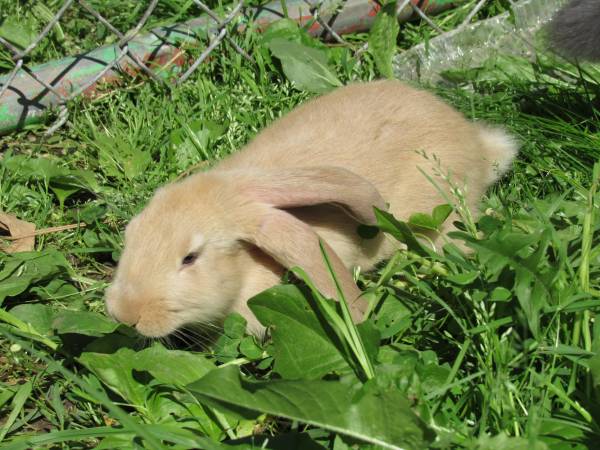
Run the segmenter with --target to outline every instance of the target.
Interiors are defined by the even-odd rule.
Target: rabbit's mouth
[[[154,315],[151,317],[144,315],[141,316],[139,321],[134,325],[137,332],[146,337],[151,338],[162,338],[170,335],[176,331],[181,324],[176,321],[171,314],[165,313],[161,315]]]
[[[149,338],[162,338],[170,335],[180,327],[184,325],[183,312],[185,311],[181,308],[163,308],[164,301],[155,301],[153,302],[147,302],[141,309],[137,321],[133,324],[138,333]]]

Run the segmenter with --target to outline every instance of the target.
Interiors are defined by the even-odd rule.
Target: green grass
[[[98,99],[70,104],[70,124],[46,138],[43,125],[0,138],[0,209],[43,228],[78,223],[86,226],[37,237],[35,252],[0,256],[0,448],[261,448],[267,435],[266,448],[377,448],[382,442],[407,448],[480,449],[595,449],[600,441],[600,327],[594,317],[600,307],[600,253],[598,243],[598,170],[592,170],[600,155],[598,105],[600,77],[593,66],[580,69],[542,54],[536,64],[506,58],[477,71],[451,74],[454,82],[431,88],[471,118],[504,125],[521,139],[522,150],[512,172],[489,191],[483,202],[477,240],[468,231],[459,237],[475,250],[470,258],[451,246],[435,254],[415,242],[371,274],[362,275],[360,283],[375,306],[370,320],[356,328],[331,314],[336,307],[319,298],[306,310],[311,291],[285,285],[251,301],[258,319],[275,326],[271,340],[263,344],[244,334],[242,317],[230,316],[212,344],[194,330],[165,342],[146,342],[104,316],[103,294],[119,256],[122,228],[157,188],[198,164],[206,164],[232,153],[273,120],[314,95],[287,80],[298,75],[269,53],[269,43],[251,35],[240,38],[259,63],[255,67],[228,48],[200,67],[188,82],[172,90],[133,78],[119,88],[105,87]],[[352,50],[336,48],[328,50],[288,29],[286,36],[326,55],[326,70],[304,65],[304,74],[326,74],[333,83],[378,76],[374,56],[364,52],[360,64],[352,64]],[[411,236],[408,226],[384,215],[379,217],[381,228],[393,235]],[[427,32],[414,24],[400,30],[399,45],[421,40]],[[183,2],[166,2],[158,20],[188,11]],[[114,19],[130,25],[134,14],[115,5]],[[447,27],[459,21],[463,10],[441,17]],[[65,51],[55,47],[40,50],[40,59]],[[503,6],[499,1],[481,12],[481,18],[496,12]],[[77,28],[76,20],[65,22],[65,34]],[[354,36],[357,49],[367,37]]]

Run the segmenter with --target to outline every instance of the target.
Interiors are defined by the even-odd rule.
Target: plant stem
[[[593,240],[594,208],[595,208],[594,199],[600,179],[600,161],[594,164],[592,183],[587,195],[587,207],[583,222],[581,253],[581,259],[578,272],[581,291],[588,293],[590,292],[590,260],[592,249]],[[572,345],[578,346],[582,333],[583,337],[584,348],[587,352],[592,350],[591,323],[591,317],[590,310],[586,309],[581,313],[577,314],[572,336]],[[577,367],[575,366],[571,375],[568,392],[572,392],[575,388],[577,376]],[[586,380],[586,392],[589,396],[591,390],[589,375]]]

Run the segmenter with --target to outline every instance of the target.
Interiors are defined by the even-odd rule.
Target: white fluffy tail
[[[484,150],[487,154],[489,159],[492,164],[489,179],[490,184],[495,182],[507,172],[511,167],[513,161],[517,155],[519,150],[519,146],[516,139],[502,128],[497,128],[480,125],[480,138],[483,144]]]

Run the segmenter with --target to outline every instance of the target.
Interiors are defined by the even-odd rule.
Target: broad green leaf
[[[4,389],[0,390],[0,408],[3,408],[6,403],[10,400],[11,400],[15,393],[14,390],[15,387],[7,388],[5,387]]]
[[[36,286],[30,289],[30,292],[36,295],[43,300],[52,300],[58,298],[62,300],[68,299],[71,300],[79,297],[79,290],[71,283],[65,280],[56,278],[49,281],[47,285]]]
[[[373,25],[369,33],[368,43],[370,52],[381,75],[387,78],[394,78],[392,62],[396,49],[396,41],[399,31],[399,25],[396,16],[396,3],[394,2],[383,7],[377,16]]]
[[[61,207],[69,196],[81,190],[92,192],[98,191],[99,187],[98,183],[93,172],[85,170],[72,170],[67,167],[59,160],[46,157],[32,158],[22,155],[10,156],[3,164],[10,170],[17,173],[24,178],[42,179],[54,193],[59,201]]]
[[[86,252],[111,253],[118,249],[119,245],[116,241],[114,236],[104,231],[103,227],[97,227],[95,228],[89,228],[83,231],[83,240],[85,244],[85,248],[75,248],[70,251],[74,253],[77,252],[84,253]]]
[[[407,224],[398,220],[391,214],[385,211],[375,208],[375,212],[378,227],[383,231],[391,235],[399,241],[407,245],[408,249],[423,256],[431,255],[431,252],[418,242],[414,235]]]
[[[81,334],[91,336],[101,336],[105,334],[111,333],[122,325],[110,319],[104,315],[90,311],[81,311],[65,309],[60,309],[55,312],[52,322],[52,327],[59,334],[68,334],[66,333]]]
[[[92,192],[96,191],[98,188],[94,175],[90,172],[81,170],[77,171],[66,172],[64,175],[54,176],[49,179],[49,186],[56,196],[61,207],[63,206],[66,199],[75,193],[82,190]]]
[[[25,260],[19,257],[22,253],[18,253],[13,255],[4,254],[0,253],[0,281],[4,280],[6,279],[17,271]],[[36,253],[32,256],[35,257]]]
[[[387,295],[378,309],[376,315],[375,324],[380,333],[382,339],[386,339],[401,333],[409,328],[412,323],[410,310],[396,297],[392,295]]]
[[[383,389],[371,382],[366,385],[349,386],[338,381],[294,381],[286,380],[252,381],[242,377],[237,367],[230,366],[212,371],[201,379],[189,385],[188,389],[204,402],[208,402],[227,408],[236,407],[253,410],[282,417],[320,427],[353,437],[360,440],[392,449],[424,449],[433,438],[433,434],[417,416],[411,411],[408,400],[396,389]]]
[[[0,255],[0,263],[2,264],[0,272],[0,304],[8,297],[16,296],[24,292],[31,286],[70,271],[70,266],[63,254],[55,250],[47,250],[40,252],[24,252],[8,255]]]
[[[431,215],[424,213],[417,213],[413,214],[409,217],[408,224],[414,226],[428,230],[434,231],[438,231],[443,223],[448,217],[452,211],[452,207],[446,203],[435,207]]]
[[[533,334],[537,338],[540,331],[540,317],[542,309],[553,304],[553,294],[557,290],[552,288],[556,275],[555,268],[551,266],[543,259],[549,242],[548,233],[544,232],[527,234],[512,232],[497,232],[485,239],[477,240],[467,234],[458,232],[448,233],[452,236],[461,236],[465,241],[466,245],[476,250],[479,261],[485,266],[492,278],[498,277],[505,267],[510,267],[515,273],[513,289]]]
[[[37,303],[35,304],[21,304],[14,307],[10,310],[10,313],[22,321],[31,325],[38,333],[45,335],[50,335],[52,332],[52,321],[54,317],[54,309],[48,305]]]
[[[376,360],[378,355],[380,340],[382,339],[379,329],[376,325],[373,320],[369,319],[360,323],[356,326],[364,347],[365,352],[370,361],[372,362]]]
[[[501,286],[494,288],[490,296],[490,300],[493,301],[498,302],[502,302],[507,301],[511,299],[513,294],[512,295],[511,291]]]
[[[122,348],[126,347],[134,349],[139,347],[139,336],[135,330],[130,328],[121,327],[120,332],[108,334],[95,339],[84,347],[83,351],[93,353],[113,353]]]
[[[2,165],[6,167],[10,172],[17,174],[24,179],[36,178],[43,179],[48,182],[51,178],[65,175],[70,171],[60,165],[56,160],[46,157],[32,158],[25,155],[11,155],[2,162]]]
[[[113,354],[82,353],[78,359],[84,366],[99,378],[102,382],[128,402],[138,406],[143,405],[146,395],[147,389],[145,383],[137,380],[133,374],[133,370],[137,369],[136,358],[136,354],[132,349],[124,348]]]
[[[480,261],[490,269],[496,272],[500,271],[506,264],[523,259],[518,256],[519,252],[539,242],[540,238],[540,233],[530,234],[526,234],[514,232],[501,232],[482,240],[477,240],[465,233],[459,232],[451,232],[448,236],[455,237],[462,237],[465,241],[466,245],[476,250]]]
[[[128,179],[131,180],[145,173],[152,161],[150,153],[134,147],[131,151],[131,153],[128,159],[123,159],[121,163],[123,168],[123,172]]]
[[[264,46],[268,47],[271,42],[276,39],[282,39],[318,49],[326,50],[327,46],[323,44],[320,40],[316,39],[308,34],[305,29],[300,28],[296,20],[284,18],[274,22],[265,30],[261,36],[261,41]]]
[[[378,363],[387,364],[395,367],[395,371],[402,374],[407,377],[412,375],[416,366],[420,361],[418,351],[413,349],[409,350],[400,350],[390,345],[386,345],[381,347],[378,358]],[[379,369],[382,366],[378,365]]]
[[[490,236],[495,232],[501,229],[503,225],[503,222],[495,217],[484,215],[479,219],[478,223],[478,227],[485,235]]]
[[[535,275],[532,271],[524,270],[520,267],[515,267],[515,283],[514,287],[516,296],[519,301],[519,303],[527,318],[531,330],[536,339],[539,335],[539,324],[541,312],[543,308],[551,298],[545,296],[549,288],[544,286]]]
[[[74,218],[82,221],[88,224],[92,224],[100,219],[105,216],[108,210],[107,206],[102,202],[89,202],[80,210],[78,210],[76,215]]]
[[[385,346],[380,349],[378,360],[379,364],[376,366],[377,374],[377,381],[381,386],[397,387],[404,393],[411,392],[415,392],[415,385],[419,385],[420,380],[416,370],[426,365],[421,354],[414,349],[408,350],[402,350],[389,346]]]
[[[426,229],[428,230],[437,231],[438,225],[434,219],[430,215],[423,213],[416,213],[409,216],[408,224],[414,226]]]
[[[78,359],[106,385],[125,399],[137,405],[142,405],[146,396],[146,388],[145,383],[138,381],[133,372],[148,372],[161,383],[182,386],[198,379],[214,368],[213,364],[200,355],[188,352],[173,350],[168,350],[158,344],[137,353],[129,348],[123,348],[112,354],[92,353],[88,352],[84,353]]]
[[[216,343],[214,344],[213,349],[218,361],[224,363],[231,361],[237,358],[240,355],[239,346],[241,340],[238,338],[232,338],[224,334],[218,338]]]
[[[261,41],[263,45],[268,46],[271,41],[275,39],[283,39],[289,41],[294,41],[298,43],[302,43],[300,38],[301,30],[297,22],[288,18],[282,18],[282,19],[275,21],[268,26],[261,36]]]
[[[251,360],[255,360],[261,358],[263,354],[263,350],[257,344],[253,336],[246,336],[241,340],[239,348],[241,353],[247,358]]]
[[[224,322],[223,326],[223,330],[224,334],[233,339],[241,339],[244,335],[246,330],[247,322],[245,318],[238,313],[232,313],[227,316]]]
[[[136,370],[145,370],[152,374],[152,376],[162,383],[177,385],[179,386],[188,384],[200,378],[214,368],[214,364],[200,354],[194,353],[187,351],[169,350],[160,345],[155,345],[137,353],[134,358],[136,362]],[[177,371],[172,369],[177,367]]]
[[[0,322],[4,322],[9,325],[1,325],[3,329],[10,328],[8,333],[14,332],[18,330],[18,334],[38,342],[42,343],[53,350],[56,350],[58,346],[54,341],[48,338],[45,334],[40,332],[32,325],[23,321],[11,313],[6,311],[4,308],[0,308]]]
[[[102,440],[99,445],[95,446],[93,450],[112,450],[116,449],[123,450],[135,450],[134,441],[135,436],[130,433],[123,433],[120,435],[108,436],[103,439]]]
[[[90,336],[102,336],[113,332],[122,325],[101,314],[89,311],[83,311],[53,308],[47,305],[46,304],[26,304],[18,305],[11,309],[11,313],[23,321],[30,324],[38,331],[43,334],[52,334],[54,330],[58,334],[78,334]]]
[[[119,178],[125,177],[130,181],[145,173],[152,162],[152,158],[150,152],[142,149],[131,143],[113,136],[107,133],[102,133],[97,135],[89,142],[97,148],[98,168],[107,176]]]
[[[541,420],[539,423],[539,436],[538,440],[547,445],[548,450],[589,450],[590,448],[586,440],[586,433],[577,421],[569,422],[564,416],[561,420],[554,421],[552,420]]]
[[[480,272],[476,270],[467,272],[448,275],[446,278],[447,280],[459,285],[466,285],[470,284],[474,281],[480,276]]]
[[[349,365],[338,348],[331,340],[337,338],[325,328],[303,294],[297,287],[290,285],[283,285],[274,287],[259,294],[250,300],[248,304],[250,308],[262,324],[270,327],[272,339],[272,354],[275,358],[274,371],[287,379],[317,379],[330,372],[349,370]]]
[[[439,365],[437,358],[435,360],[425,361],[425,364],[420,364],[416,366],[416,372],[419,377],[423,391],[429,393],[435,390],[441,389],[446,383],[446,381],[450,372],[450,367],[445,365]]]
[[[452,212],[453,208],[447,204],[437,205],[433,210],[432,215],[433,220],[434,220],[438,227],[443,224]]]
[[[306,46],[299,43],[279,38],[275,38],[269,42],[268,46],[271,52],[281,61],[285,75],[296,84],[298,88],[317,93],[324,93],[336,87],[342,86],[341,82],[334,73],[328,66],[328,58],[325,51]]]
[[[173,422],[149,425],[149,430],[158,440],[172,442],[179,445],[176,448],[188,449],[225,450],[228,448],[222,444],[202,436],[198,436],[198,434],[195,430],[187,428],[184,424]]]
[[[35,282],[32,276],[29,278],[25,276],[17,276],[3,280],[0,286],[0,304],[2,304],[5,298],[8,297],[16,296],[24,292],[29,286]]]
[[[189,416],[189,412],[185,404],[175,397],[168,391],[172,390],[171,386],[158,386],[152,381],[147,384],[152,387],[152,393],[146,397],[144,405],[145,409],[144,414],[150,421],[158,423],[173,424],[173,418]]]
[[[214,345],[214,351],[217,357],[218,361],[223,363],[231,361],[238,357],[240,353],[239,347],[246,330],[247,321],[238,313],[230,313],[224,321],[223,329],[223,333]]]
[[[186,408],[186,412],[182,416],[191,416],[197,424],[197,428],[205,435],[216,441],[222,439],[224,433],[222,428],[224,421],[222,421],[220,426],[215,420],[215,411],[195,401],[191,402],[191,397],[186,396],[184,404]],[[256,421],[245,420],[238,421],[232,420],[229,425],[240,424],[252,423],[255,427]],[[185,422],[181,422],[181,426],[188,427],[190,426]],[[233,419],[231,416],[229,419]]]

